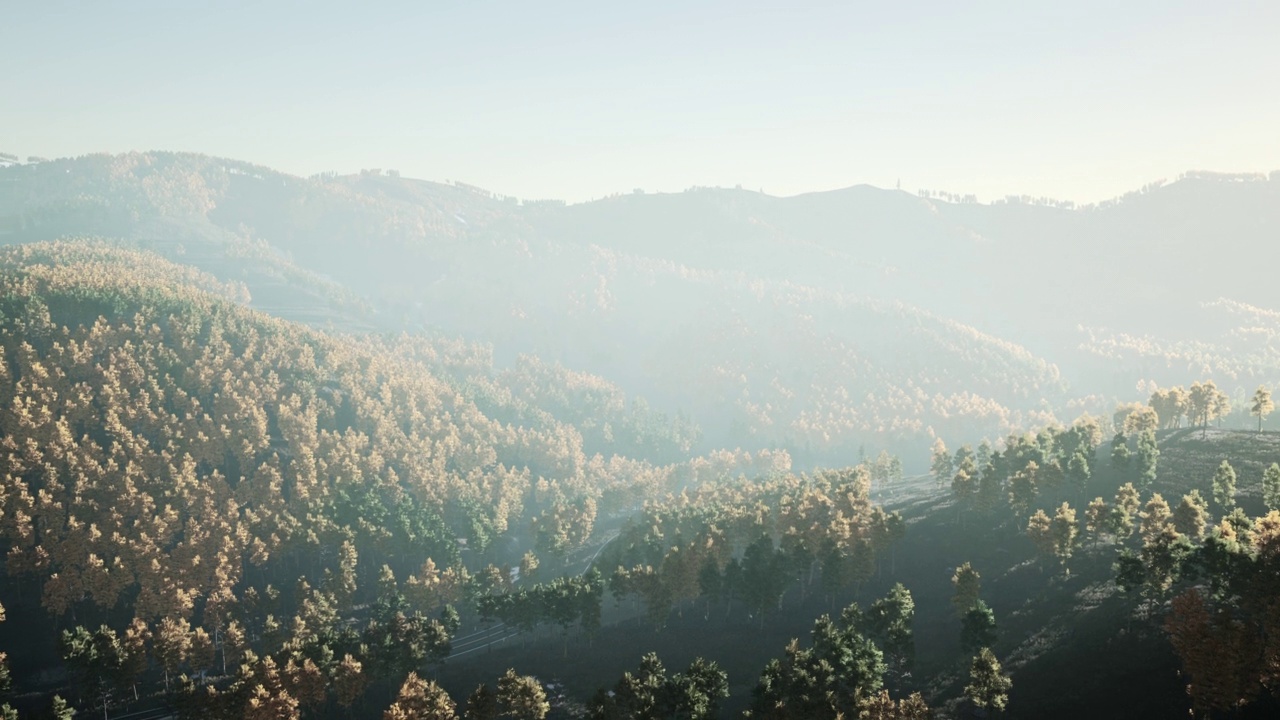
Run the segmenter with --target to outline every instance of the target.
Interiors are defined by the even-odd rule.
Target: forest
[[[1160,294],[1142,277],[1104,298],[1066,298],[1071,272],[1113,272],[1089,263],[1117,236],[1154,244],[1174,204],[1202,213],[1276,212],[1277,179],[1228,180],[1196,174],[1100,206],[1078,207],[860,189],[792,198],[710,188],[569,204],[519,202],[463,184],[426,183],[379,171],[302,178],[235,161],[188,154],[141,153],[7,163],[0,175],[0,717],[590,719],[1096,717],[1272,718],[1280,708],[1280,430],[1271,393],[1280,383],[1280,308],[1245,268],[1229,282],[1154,260]],[[1025,269],[1057,256],[1052,241],[1084,230],[1091,240],[1030,291]],[[1011,258],[1006,244],[1026,234],[1044,241]],[[1172,292],[1182,323],[1155,320]],[[1209,221],[1182,224],[1177,243]]]

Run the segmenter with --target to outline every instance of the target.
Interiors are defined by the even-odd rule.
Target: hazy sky
[[[0,0],[0,151],[51,156],[152,149],[189,150],[244,159],[298,174],[382,167],[420,178],[463,180],[505,194],[582,200],[636,187],[668,191],[699,185],[741,185],[779,196],[864,183],[976,193],[985,199],[1015,192],[1079,200],[1102,199],[1187,169],[1267,172],[1280,166],[1280,2],[1083,1],[782,3],[745,0],[706,2],[446,2],[118,1]]]

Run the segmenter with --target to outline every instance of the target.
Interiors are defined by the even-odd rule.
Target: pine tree
[[[1050,518],[1043,510],[1037,509],[1028,522],[1026,529],[1026,534],[1036,548],[1037,554],[1045,558],[1053,557],[1055,544],[1053,534],[1053,524]]]
[[[537,570],[539,566],[539,561],[536,555],[531,551],[527,551],[521,559],[520,566],[520,574],[522,579],[531,579],[533,575]]]
[[[1139,531],[1144,544],[1149,543],[1163,533],[1166,527],[1171,527],[1172,513],[1168,504],[1159,493],[1153,493],[1139,515],[1140,521]]]
[[[1257,636],[1229,611],[1213,613],[1198,590],[1191,589],[1172,599],[1170,612],[1165,621],[1165,628],[1190,680],[1187,689],[1194,709],[1207,717],[1216,713],[1232,713],[1254,698],[1259,691],[1258,672],[1251,666],[1251,658],[1256,658],[1259,649]]]
[[[466,720],[497,720],[499,716],[498,695],[486,684],[481,684],[469,695],[464,716]]]
[[[165,672],[166,691],[169,687],[170,677],[186,660],[191,647],[191,636],[189,623],[184,619],[176,619],[167,617],[162,619],[153,634],[153,644],[156,657],[160,662]]]
[[[954,474],[951,485],[958,515],[969,506],[978,489],[977,477],[963,467]]]
[[[1006,709],[1008,702],[1008,693],[1012,686],[1012,682],[1008,676],[1002,674],[1000,663],[990,649],[984,647],[971,663],[969,684],[964,691],[967,698],[978,708],[1001,712]]]
[[[673,676],[668,684],[668,693],[675,716],[695,720],[708,720],[718,716],[719,702],[729,696],[727,673],[714,662],[697,657],[686,670]]]
[[[1137,447],[1137,463],[1139,487],[1143,489],[1149,488],[1156,478],[1158,461],[1160,454],[1154,430],[1147,429],[1138,436]]]
[[[1093,474],[1088,457],[1081,448],[1072,454],[1068,462],[1067,473],[1072,483],[1082,496],[1087,491],[1088,483]]]
[[[1065,570],[1067,562],[1072,556],[1078,531],[1075,511],[1065,501],[1057,509],[1051,523],[1050,532],[1053,548],[1053,554]]]
[[[1126,483],[1118,489],[1115,499],[1115,503],[1108,522],[1109,529],[1114,535],[1117,543],[1123,542],[1132,534],[1134,523],[1134,518],[1140,506],[1140,493],[1132,483]]]
[[[981,584],[980,573],[967,562],[955,569],[952,579],[954,593],[951,602],[957,614],[962,617],[971,609],[978,604]]]
[[[449,695],[434,682],[420,678],[415,672],[410,672],[402,685],[394,702],[383,714],[383,720],[454,720],[456,716],[456,705]]]
[[[1111,460],[1112,465],[1115,471],[1122,476],[1126,475],[1129,471],[1131,460],[1131,453],[1128,446],[1128,442],[1125,434],[1122,430],[1117,432],[1112,441]]]
[[[869,636],[876,642],[895,669],[900,673],[910,669],[913,663],[915,650],[912,626],[915,604],[910,592],[900,583],[896,583],[885,597],[874,602],[865,615],[865,624]]]
[[[954,473],[954,469],[951,456],[941,438],[937,438],[933,444],[932,455],[931,473],[939,487],[952,478]]]
[[[1173,513],[1173,521],[1175,530],[1193,540],[1203,539],[1209,516],[1207,504],[1200,495],[1198,490],[1193,489],[1190,493],[1183,496],[1182,500]]]
[[[1215,504],[1225,513],[1230,511],[1235,505],[1235,499],[1237,475],[1234,469],[1227,460],[1223,460],[1216,471],[1212,481],[1213,499]]]
[[[345,708],[350,708],[363,694],[368,683],[361,663],[350,654],[345,654],[342,660],[336,666],[333,671],[333,683],[338,703]]]
[[[1112,510],[1103,497],[1097,497],[1088,504],[1085,512],[1086,524],[1086,532],[1095,543],[1101,542],[1102,536],[1110,530],[1110,519]]]
[[[1265,506],[1272,511],[1280,510],[1280,463],[1273,463],[1270,467],[1265,470],[1262,479],[1262,493]]]
[[[982,648],[992,646],[996,640],[997,632],[996,622],[993,610],[980,600],[962,616],[960,641],[962,649],[967,653],[976,653]]]
[[[1261,433],[1263,420],[1268,415],[1275,409],[1270,390],[1264,387],[1260,386],[1255,392],[1252,399],[1251,414],[1258,418],[1258,432]]]
[[[505,714],[515,720],[543,720],[550,710],[544,690],[533,676],[520,676],[510,668],[498,682],[497,698]]]
[[[54,720],[72,720],[76,714],[76,710],[72,707],[59,695],[55,695],[52,700],[51,715]]]
[[[1031,461],[1021,470],[1011,475],[1009,483],[1009,502],[1015,513],[1019,516],[1025,516],[1034,502],[1038,492],[1037,478],[1039,470],[1037,463]]]

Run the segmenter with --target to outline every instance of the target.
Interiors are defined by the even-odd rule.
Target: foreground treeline
[[[1168,487],[1165,475],[1182,475],[1180,467],[1165,468],[1156,432],[1188,426],[1202,429],[1231,411],[1231,405],[1211,380],[1190,387],[1156,390],[1147,405],[1122,405],[1116,412],[1109,457],[1098,457],[1099,422],[1086,416],[1068,428],[1046,428],[1037,433],[1008,437],[998,451],[985,444],[975,450],[967,446],[950,455],[940,441],[934,448],[933,472],[940,484],[949,478],[958,520],[996,533],[1020,530],[1033,547],[1048,580],[1069,576],[1076,555],[1114,555],[1115,584],[1132,602],[1130,610],[1141,623],[1162,628],[1181,662],[1193,711],[1202,716],[1226,716],[1259,703],[1268,708],[1280,700],[1280,491],[1280,464],[1263,462],[1261,476],[1241,478],[1235,461],[1222,459],[1210,475],[1179,479],[1186,492],[1167,498],[1155,489]],[[965,636],[980,638],[995,622],[989,609],[976,604],[964,617]],[[1269,388],[1261,387],[1252,395],[1247,410],[1261,422],[1274,409]],[[1263,513],[1251,516],[1241,506],[1241,483],[1256,487]],[[983,641],[961,639],[968,649]],[[1093,495],[1107,487],[1116,488],[1113,494]],[[1095,484],[1097,475],[1105,476],[1106,486]],[[959,583],[973,570],[956,574]]]
[[[881,562],[889,562],[892,545],[906,530],[900,514],[887,512],[870,500],[872,474],[865,465],[838,471],[820,471],[810,475],[787,475],[750,483],[709,484],[664,503],[652,504],[626,526],[600,559],[601,567],[616,567],[609,579],[611,592],[620,600],[632,595],[643,601],[647,618],[660,628],[670,612],[700,601],[707,615],[715,605],[728,613],[736,603],[763,623],[767,613],[777,608],[788,587],[797,586],[802,594],[814,586],[830,597],[867,579]]]

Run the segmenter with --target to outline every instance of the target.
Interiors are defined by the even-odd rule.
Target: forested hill
[[[470,186],[413,180],[382,171],[302,179],[244,163],[186,154],[150,153],[79,158],[0,168],[0,239],[31,242],[82,232],[118,237],[247,287],[252,304],[273,314],[336,330],[433,329],[491,346],[496,366],[506,370],[521,353],[606,378],[670,417],[682,413],[703,430],[696,448],[782,446],[805,464],[840,461],[866,446],[922,451],[934,436],[974,440],[1090,411],[1101,414],[1149,383],[1174,384],[1212,375],[1235,397],[1280,377],[1280,297],[1264,256],[1280,222],[1280,181],[1198,173],[1097,206],[1078,208],[1028,198],[983,205],[941,193],[914,194],[865,186],[780,199],[749,190],[696,188],[677,194],[629,194],[576,205],[502,197]]]
[[[545,551],[562,552],[586,541],[600,512],[610,513],[693,480],[700,473],[762,473],[787,469],[786,456],[722,454],[706,460],[659,467],[616,455],[587,454],[582,433],[522,400],[519,376],[488,377],[473,348],[418,342],[374,344],[333,337],[241,307],[241,289],[148,254],[81,242],[19,246],[0,253],[0,382],[9,401],[0,413],[3,517],[10,579],[35,575],[43,592],[18,596],[18,610],[42,606],[55,618],[106,619],[121,606],[135,606],[139,615],[188,616],[195,603],[243,584],[291,587],[298,574],[317,580],[327,576],[333,549],[349,544],[353,553],[382,558],[361,566],[370,586],[382,562],[403,578],[429,556],[442,569],[456,565],[462,544],[482,558],[499,538],[521,537]],[[469,385],[486,387],[480,406],[430,367],[470,368]],[[617,444],[661,446],[665,436],[619,421]],[[538,380],[547,393],[571,391],[574,385],[546,375]],[[637,418],[601,406],[602,419]]]

